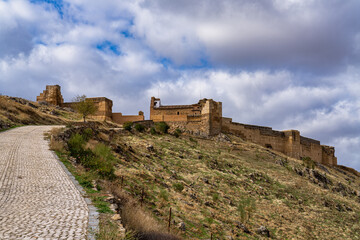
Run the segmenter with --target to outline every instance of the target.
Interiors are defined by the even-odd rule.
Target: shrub
[[[166,201],[168,201],[169,194],[168,193],[165,189],[162,189],[159,194],[159,197]]]
[[[60,141],[55,140],[53,137],[52,137],[50,141],[50,149],[54,151],[61,152],[59,153],[64,153],[64,143]]]
[[[188,139],[192,142],[197,144],[198,143],[197,140],[196,140],[191,137]]]
[[[218,193],[214,193],[212,196],[213,201],[215,202],[219,200],[219,194]]]
[[[312,169],[316,168],[315,167],[315,162],[309,157],[303,157],[302,159],[305,166],[306,167]]]
[[[68,142],[68,146],[70,153],[73,157],[79,158],[83,154],[84,150],[85,141],[82,135],[81,135],[77,133],[74,135],[72,135]]]
[[[137,124],[133,127],[139,132],[143,132],[145,128],[144,126],[140,124]]]
[[[151,127],[150,132],[152,135],[158,134],[157,133],[154,127]]]
[[[91,128],[87,128],[83,130],[83,134],[82,135],[85,141],[88,141],[93,135],[93,130]]]
[[[181,192],[184,188],[184,185],[181,183],[175,183],[174,182],[173,187],[177,192]]]
[[[249,197],[242,197],[239,202],[238,207],[239,208],[237,208],[240,213],[240,217],[242,222],[245,222],[250,219],[252,212],[254,212],[256,208],[255,201],[255,200]]]
[[[123,128],[126,130],[131,131],[132,127],[132,122],[126,122],[123,124]]]
[[[167,133],[169,128],[171,128],[164,122],[159,122],[155,124],[155,126],[156,130],[162,133]]]
[[[182,131],[178,128],[174,131],[174,136],[177,138],[181,135]]]
[[[111,149],[107,146],[101,143],[96,145],[93,151],[89,149],[85,149],[84,146],[86,142],[83,136],[79,134],[75,134],[69,139],[68,143],[69,151],[72,156],[77,158],[78,162],[80,162],[84,167],[98,172],[99,176],[104,178],[111,179],[115,178],[115,170],[113,166],[113,160],[115,159],[111,152]]]
[[[115,170],[113,166],[113,161],[114,163],[115,158],[112,153],[110,148],[103,144],[101,143],[96,145],[93,151],[95,155],[95,159],[96,169],[101,177],[111,179],[115,178],[115,173],[114,175]]]

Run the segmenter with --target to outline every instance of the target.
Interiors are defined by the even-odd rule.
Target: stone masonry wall
[[[249,125],[232,122],[232,118],[222,118],[222,132],[235,134],[247,140],[283,153],[291,157],[299,159],[303,157],[309,157],[316,162],[329,165],[337,165],[337,159],[335,156],[335,148],[321,145],[319,141],[301,136],[299,131],[295,130],[279,131],[272,130],[272,128],[259,126]]]
[[[36,101],[39,102],[46,102],[53,105],[57,106],[61,106],[62,105],[64,101],[62,96],[61,93],[61,87],[58,85],[47,85],[45,90],[38,96],[37,95]]]
[[[126,122],[131,122],[144,121],[144,115],[142,111],[140,111],[138,115],[124,115],[121,113],[112,113],[112,121],[118,124],[122,124]]]

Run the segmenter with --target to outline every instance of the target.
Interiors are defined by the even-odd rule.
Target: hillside
[[[51,133],[51,146],[85,189],[101,213],[101,230],[98,239],[155,239],[146,236],[150,232],[157,232],[157,239],[194,239],[256,239],[269,237],[275,239],[360,239],[360,175],[355,170],[340,166],[330,167],[314,163],[311,159],[297,160],[249,142],[243,141],[240,137],[222,134],[211,138],[200,138],[178,132],[170,134],[164,133],[160,127],[145,129],[136,125],[130,131],[119,128],[115,125],[102,123],[71,124],[81,118],[69,109],[38,104],[24,99],[0,96],[0,130],[19,125],[38,124],[67,124],[66,128]],[[170,207],[171,211],[170,231],[173,235],[167,235]]]
[[[80,120],[79,116],[70,109],[66,109],[53,106],[45,104],[41,104],[20,98],[5,96],[0,96],[0,130],[16,126],[23,125],[37,125],[44,124],[42,125],[57,124],[65,124],[69,121],[74,120]]]
[[[358,172],[342,167],[329,167],[317,164],[308,159],[304,161],[289,158],[273,151],[245,141],[233,135],[221,135],[208,139],[182,135],[178,138],[169,134],[159,134],[149,129],[145,132],[102,129],[92,126],[68,128],[57,137],[62,144],[61,151],[69,155],[69,139],[76,135],[88,135],[84,149],[93,149],[96,155],[96,148],[101,142],[112,148],[112,156],[108,162],[115,168],[115,177],[109,180],[93,173],[92,167],[81,167],[81,161],[70,157],[77,173],[84,176],[86,182],[103,190],[98,192],[99,196],[104,196],[104,190],[110,191],[118,200],[120,210],[118,211],[122,216],[122,194],[126,194],[136,201],[137,206],[146,212],[166,229],[169,217],[169,209],[172,209],[171,222],[172,232],[186,239],[255,239],[268,236],[274,239],[360,239],[360,198],[359,194],[360,178]],[[132,224],[127,224],[125,219],[123,224],[127,230],[134,230]],[[138,218],[140,226],[142,220]]]

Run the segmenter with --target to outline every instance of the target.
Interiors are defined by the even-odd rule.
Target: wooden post
[[[170,206],[169,214],[168,227],[168,232],[170,232],[171,220],[171,212],[172,210]]]
[[[123,187],[124,176],[121,176],[121,190]]]
[[[213,233],[211,233],[211,240],[213,239]]]

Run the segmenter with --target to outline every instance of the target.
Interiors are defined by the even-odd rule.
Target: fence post
[[[171,220],[171,218],[172,210],[170,206],[169,214],[168,227],[168,232],[170,232]]]

